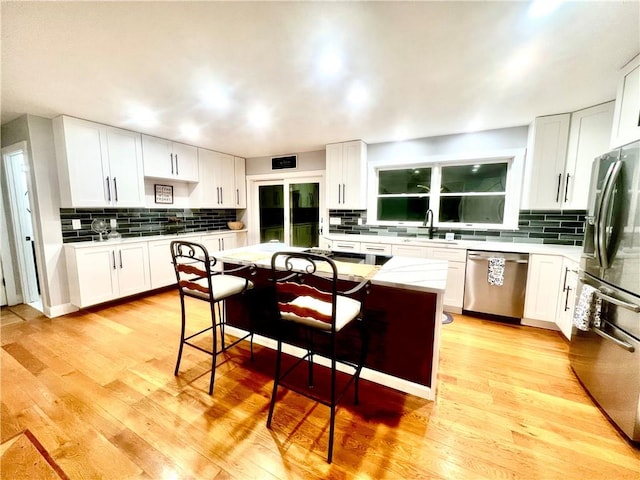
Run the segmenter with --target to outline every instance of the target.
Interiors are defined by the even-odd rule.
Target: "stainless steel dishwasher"
[[[506,317],[522,319],[524,310],[525,293],[528,265],[528,254],[484,251],[468,251],[467,255],[465,288],[463,310]],[[489,263],[492,258],[499,259],[504,259],[504,265],[502,285],[492,284],[489,280]]]

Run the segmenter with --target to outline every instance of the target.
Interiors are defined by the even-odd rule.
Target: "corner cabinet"
[[[340,143],[326,145],[326,153],[327,209],[367,209],[367,195],[366,187],[367,181],[367,145],[360,140]]]
[[[197,147],[146,135],[142,135],[142,149],[144,162],[144,176],[161,179],[186,182],[198,182],[199,178],[198,163],[198,151]]]
[[[246,208],[245,165],[245,159],[214,151],[203,149],[198,149],[199,165],[199,173],[201,180],[194,191],[195,202],[202,208]]]
[[[117,207],[143,207],[145,203],[144,176],[141,143],[141,134],[67,116],[60,116],[53,119],[53,127],[62,207],[70,208]]]
[[[97,304],[149,290],[151,286],[149,268],[148,242],[139,242],[104,245],[94,245],[83,247],[66,246],[65,250],[70,286],[71,303],[81,308]]]
[[[533,136],[530,140],[527,163],[528,183],[525,198],[524,207],[529,209],[574,210],[583,210],[587,208],[589,179],[591,174],[591,164],[594,158],[608,150],[610,131],[613,119],[614,102],[609,102],[567,114],[539,117],[534,121]]]
[[[523,325],[546,326],[546,328],[556,323],[556,317],[558,301],[560,297],[560,291],[563,262],[563,257],[555,255],[531,254],[528,269],[526,288]],[[525,320],[532,320],[536,322],[530,323]]]
[[[640,55],[638,55],[621,70],[621,77],[617,93],[611,138],[611,149],[640,139]]]

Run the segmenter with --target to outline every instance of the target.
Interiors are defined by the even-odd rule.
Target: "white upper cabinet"
[[[360,140],[326,145],[327,209],[367,209],[366,185],[367,145]]]
[[[606,103],[571,113],[571,122],[565,172],[565,189],[563,195],[562,209],[585,210],[587,206],[592,162],[596,157],[605,153],[609,150],[609,134],[613,119],[614,101]]]
[[[591,165],[595,157],[609,150],[609,133],[613,117],[614,102],[609,102],[571,113],[539,117],[535,119],[532,136],[529,142],[525,191],[523,198],[523,208],[545,210],[583,210],[587,207],[589,179],[591,172]]]
[[[234,157],[234,172],[236,195],[236,203],[235,208],[246,208],[246,162],[244,158],[238,157]]]
[[[143,166],[140,134],[66,116],[61,116],[53,119],[53,128],[61,196],[61,206],[78,208],[87,207],[144,207],[145,200]]]
[[[194,191],[195,202],[202,208],[246,208],[246,196],[244,192],[244,159],[238,158],[231,155],[204,149],[198,149],[200,176],[201,180]],[[243,174],[242,181],[237,181],[236,176],[238,170]],[[240,193],[237,187],[238,182],[242,184],[242,199],[240,197]],[[242,160],[242,169],[238,168],[239,160]],[[239,199],[244,201],[244,207],[240,206]]]
[[[524,203],[524,208],[535,209],[561,209],[564,193],[564,186],[565,168],[570,122],[570,114],[562,114],[535,118],[534,124],[533,144],[529,146],[527,165],[529,184],[528,198]]]
[[[640,139],[640,55],[638,55],[621,70],[621,78],[617,93],[611,138],[611,147],[614,148]]]
[[[176,181],[193,182],[198,182],[199,178],[198,163],[198,151],[197,147],[146,135],[142,135],[142,147],[144,163],[144,176]]]

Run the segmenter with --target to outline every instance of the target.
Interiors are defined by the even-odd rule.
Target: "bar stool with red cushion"
[[[347,292],[338,292],[338,272],[335,262],[326,256],[303,252],[276,252],[271,259],[272,282],[274,286],[279,314],[278,324],[276,370],[267,423],[267,428],[271,427],[278,388],[283,380],[306,360],[308,367],[308,388],[302,388],[290,381],[283,385],[288,389],[312,399],[330,408],[330,423],[327,462],[332,461],[336,406],[350,385],[354,383],[355,404],[358,404],[358,384],[367,349],[367,337],[362,320],[364,299],[368,291],[369,281],[365,280]],[[330,362],[329,400],[325,400],[312,390],[314,386],[314,358],[315,354],[327,357]],[[282,373],[282,346],[284,340],[306,346],[307,353]],[[353,368],[353,373],[339,392],[336,385],[337,362]],[[354,345],[359,343],[360,351],[355,359],[345,352],[353,353],[354,333],[359,339]],[[341,337],[347,343],[340,343]]]
[[[219,261],[213,256],[209,255],[207,249],[201,244],[184,240],[171,241],[170,247],[180,295],[181,309],[181,339],[174,374],[178,376],[184,344],[192,347],[212,356],[212,367],[209,390],[209,394],[213,394],[217,355],[225,351],[246,339],[250,338],[251,357],[253,358],[253,331],[229,344],[226,344],[224,331],[225,317],[224,301],[232,296],[241,295],[253,287],[253,283],[246,278],[229,274],[244,271],[248,273],[256,268],[252,265],[242,266],[227,270],[221,270],[213,269]],[[185,302],[186,297],[204,301],[210,304],[211,326],[187,336],[186,332],[187,324]],[[210,331],[212,332],[212,350],[205,349],[190,340]],[[220,328],[220,347],[218,347],[217,331]]]

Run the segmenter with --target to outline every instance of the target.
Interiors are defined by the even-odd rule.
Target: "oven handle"
[[[593,326],[592,330],[598,335],[607,340],[611,341],[622,348],[632,353],[635,351],[634,346],[627,342],[620,340],[605,332],[599,328]]]

